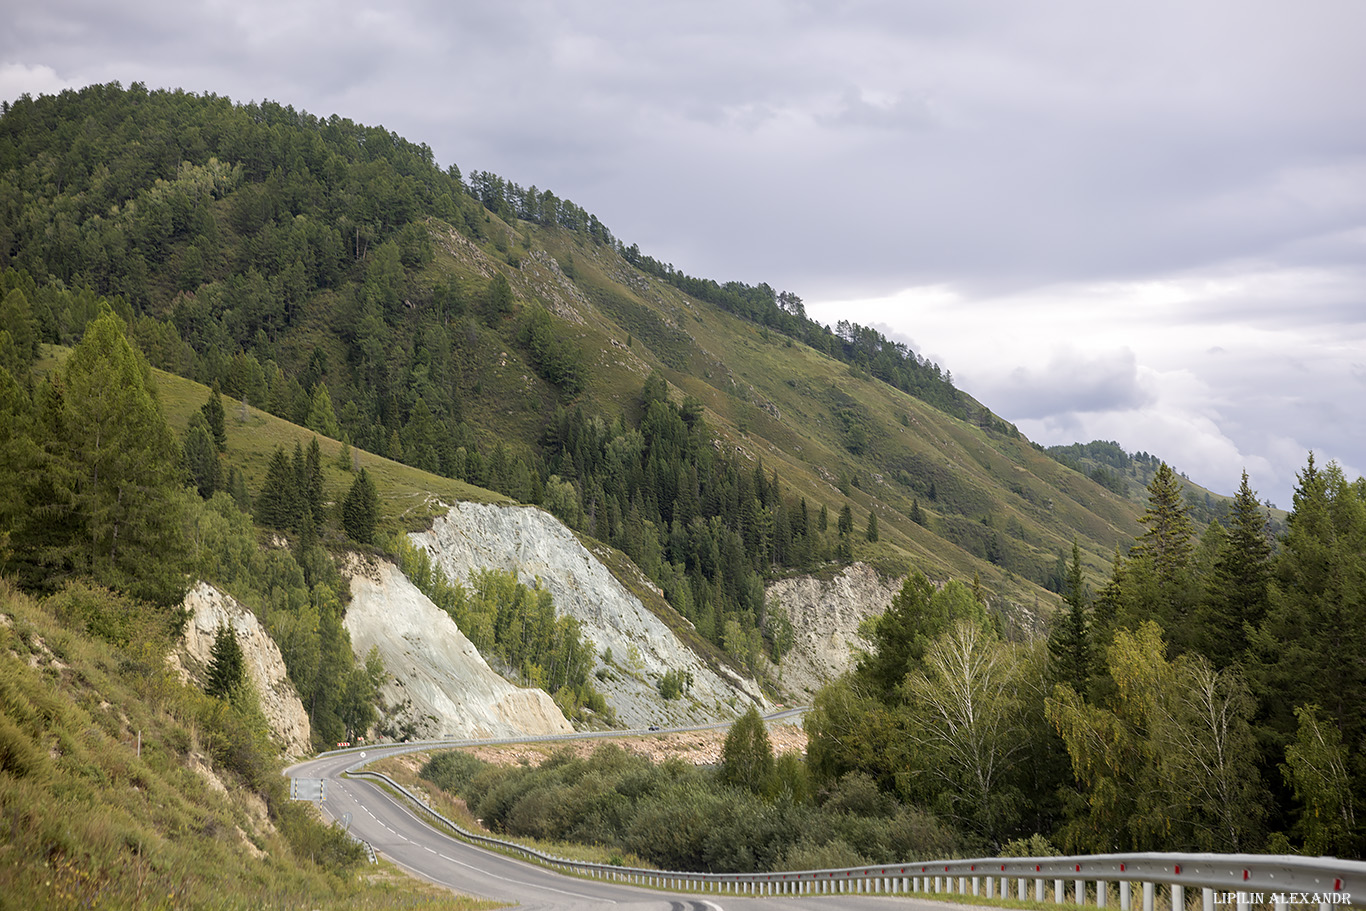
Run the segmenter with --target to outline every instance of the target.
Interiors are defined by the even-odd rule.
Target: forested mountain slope
[[[437,168],[429,150],[385,131],[274,104],[236,105],[224,98],[110,85],[17,102],[0,116],[0,265],[11,270],[5,286],[26,296],[36,339],[71,343],[94,314],[97,296],[111,296],[151,362],[358,447],[551,509],[569,524],[628,553],[708,639],[724,644],[728,621],[745,630],[763,627],[762,580],[863,559],[894,575],[916,567],[939,579],[980,577],[981,591],[1008,618],[1030,627],[1061,584],[1060,559],[1077,537],[1090,573],[1104,574],[1116,545],[1135,536],[1138,507],[1049,458],[914,354],[861,326],[819,327],[804,316],[799,297],[767,288],[696,280],[621,243],[591,214],[549,192],[516,187],[491,174]]]

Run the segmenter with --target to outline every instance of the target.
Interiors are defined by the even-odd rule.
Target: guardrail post
[[[1184,886],[1177,884],[1170,885],[1170,899],[1171,911],[1185,911],[1185,899]]]
[[[1001,876],[999,883],[999,894],[1003,899],[1009,897],[1009,893],[1008,878],[1005,876]]]
[[[1078,879],[1074,881],[1075,891],[1075,904],[1085,906],[1086,890],[1085,881]]]
[[[1064,902],[1065,893],[1064,880],[1060,879],[1054,879],[1054,903],[1061,904]]]
[[[1106,907],[1108,892],[1108,882],[1098,880],[1096,885],[1097,903],[1097,908],[1102,908]]]
[[[1121,911],[1130,911],[1131,907],[1132,898],[1131,894],[1132,890],[1130,881],[1126,880],[1122,880],[1119,885],[1120,905]]]
[[[1211,888],[1202,888],[1202,911],[1214,911],[1215,904],[1214,901],[1214,890]]]
[[[1154,911],[1154,900],[1155,884],[1151,882],[1143,882],[1143,911]]]
[[[1238,891],[1236,894],[1236,907],[1237,911],[1247,911],[1250,905],[1249,898],[1246,892]]]
[[[980,895],[980,887],[981,885],[979,876],[972,876],[972,895],[976,896]]]
[[[1023,901],[1026,900],[1027,892],[1026,877],[1017,877],[1017,892],[1019,900]]]
[[[1041,877],[1035,878],[1035,901],[1042,904],[1045,900],[1045,880]]]

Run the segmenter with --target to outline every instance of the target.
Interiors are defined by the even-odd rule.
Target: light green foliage
[[[341,437],[341,432],[333,406],[331,398],[325,383],[319,382],[315,387],[311,398],[307,417],[304,424],[309,429],[330,438],[336,439]]]
[[[1189,655],[1168,662],[1160,628],[1150,621],[1134,632],[1119,630],[1108,653],[1108,669],[1117,691],[1105,706],[1088,704],[1066,684],[1058,685],[1048,703],[1048,716],[1066,744],[1078,781],[1087,788],[1090,813],[1068,832],[1069,847],[1099,850],[1135,850],[1166,849],[1237,851],[1257,843],[1265,799],[1257,770],[1250,722],[1252,703],[1242,679],[1230,671],[1216,672],[1203,656]]]
[[[1010,647],[998,641],[990,629],[970,620],[959,619],[928,645],[922,667],[910,672],[904,687],[910,734],[918,747],[919,772],[927,781],[937,810],[996,849],[1020,817],[1019,792],[1011,780],[1012,763],[1025,744],[1021,729],[1023,711],[1017,677],[1018,663]]]
[[[423,770],[424,777],[457,789],[472,811],[488,828],[517,837],[574,841],[602,846],[622,863],[632,855],[662,869],[732,872],[791,869],[791,858],[853,858],[857,861],[947,855],[958,847],[951,833],[932,816],[885,797],[877,801],[876,815],[865,815],[855,801],[833,798],[823,807],[813,806],[803,790],[800,758],[791,753],[780,759],[763,795],[725,783],[716,772],[671,760],[659,765],[614,745],[603,745],[587,760],[558,752],[536,767],[484,767],[468,757],[435,757]]]
[[[1348,755],[1337,728],[1319,717],[1317,706],[1296,706],[1295,713],[1299,723],[1296,739],[1287,748],[1283,774],[1301,808],[1295,831],[1303,841],[1304,853],[1311,855],[1355,856],[1359,840],[1351,778],[1347,769]]]
[[[608,705],[591,683],[592,650],[576,617],[556,617],[552,596],[544,588],[522,584],[514,573],[492,570],[478,571],[467,585],[451,582],[423,549],[414,546],[402,535],[388,541],[388,549],[397,556],[405,575],[439,607],[446,611],[485,659],[509,675],[551,694],[569,717],[583,721],[585,707],[606,718],[612,717]]]
[[[772,748],[765,724],[755,707],[751,705],[731,726],[723,743],[721,766],[721,779],[729,784],[760,794],[769,783],[774,771],[774,762]]]

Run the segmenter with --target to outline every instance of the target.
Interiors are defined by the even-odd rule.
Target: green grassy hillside
[[[0,896],[0,907],[33,911],[77,908],[212,908],[319,907],[350,909],[490,907],[423,886],[388,867],[368,868],[357,845],[315,820],[311,806],[289,800],[278,762],[252,716],[182,683],[165,659],[167,628],[145,619],[130,626],[95,622],[134,609],[116,595],[95,589],[70,590],[39,603],[0,579]]]

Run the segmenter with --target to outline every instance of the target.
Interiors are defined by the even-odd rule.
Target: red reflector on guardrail
[[[1243,877],[1242,877],[1244,881],[1248,881],[1250,878],[1250,872],[1248,869],[1244,869],[1243,872]]]
[[[1342,879],[1338,878],[1334,880],[1334,891],[1341,891],[1342,887]]]
[[[1181,870],[1181,866],[1178,864],[1174,866],[1174,873],[1180,876]]]

